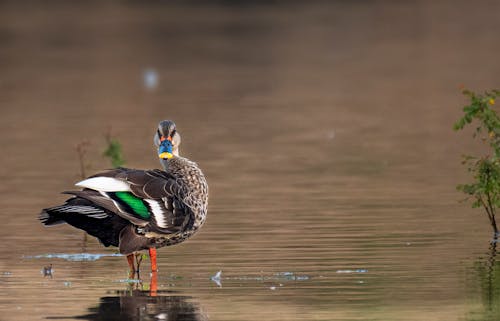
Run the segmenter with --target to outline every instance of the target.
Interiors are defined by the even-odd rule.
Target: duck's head
[[[157,132],[154,137],[154,142],[158,149],[158,154],[160,158],[165,160],[171,158],[175,156],[179,156],[179,147],[181,140],[180,136],[176,129],[176,126],[174,122],[170,120],[164,120],[159,123]]]

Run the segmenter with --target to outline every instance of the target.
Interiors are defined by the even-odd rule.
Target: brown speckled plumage
[[[42,210],[39,218],[47,226],[66,222],[98,238],[106,246],[112,245],[120,247],[120,253],[127,254],[146,249],[172,245],[182,242],[194,234],[204,223],[207,215],[208,195],[208,185],[202,172],[196,163],[179,156],[178,148],[180,143],[180,137],[173,122],[169,121],[161,121],[154,139],[156,145],[160,146],[160,138],[170,137],[173,157],[160,160],[165,170],[143,170],[120,168],[96,174],[79,183],[83,190],[64,192],[73,196],[62,205]]]

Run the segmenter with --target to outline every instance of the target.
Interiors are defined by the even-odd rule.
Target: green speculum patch
[[[129,207],[131,208],[134,214],[136,214],[142,218],[146,219],[150,219],[150,214],[147,208],[142,199],[139,198],[129,192],[115,192],[114,194],[118,200],[119,200],[124,203]]]

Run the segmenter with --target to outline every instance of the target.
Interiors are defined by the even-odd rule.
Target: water
[[[454,133],[451,129],[465,101],[457,90],[461,84],[479,90],[499,86],[498,2],[434,1],[393,2],[387,1],[278,2],[250,4],[244,1],[208,4],[200,2],[23,3],[8,1],[0,3],[0,132],[1,156],[0,320],[402,320],[494,320],[498,314],[499,270],[495,249],[490,248],[491,231],[484,214],[464,204],[454,186],[469,179],[460,162],[461,153],[477,149],[468,132]],[[159,250],[159,273],[155,281],[145,272],[140,279],[128,279],[126,260],[91,238],[85,243],[81,232],[66,226],[45,228],[35,219],[41,208],[64,201],[60,191],[69,190],[80,177],[76,144],[89,140],[84,166],[88,175],[111,165],[101,155],[109,131],[122,142],[127,166],[139,168],[158,168],[151,139],[158,120],[174,119],[183,138],[181,153],[199,163],[208,178],[211,192],[208,221],[197,235],[184,244]],[[154,85],[146,83],[145,72],[154,72]]]

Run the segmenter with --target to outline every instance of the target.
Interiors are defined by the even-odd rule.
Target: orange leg
[[[129,254],[128,256],[127,254],[127,259],[130,270],[129,278],[133,278],[135,274],[136,270],[135,271],[134,260],[134,254]]]
[[[149,248],[149,252],[151,264],[151,269],[152,271],[151,276],[150,291],[150,295],[152,296],[156,296],[157,294],[157,287],[158,289],[157,280],[157,270],[158,272],[157,265],[157,259],[156,261],[157,255],[156,248]]]
[[[158,287],[157,282],[157,272],[155,271],[151,273],[150,293],[150,296],[157,296],[157,291]]]
[[[156,248],[149,248],[149,253],[151,264],[151,270],[152,272],[156,272],[158,271],[157,264],[157,255]]]

